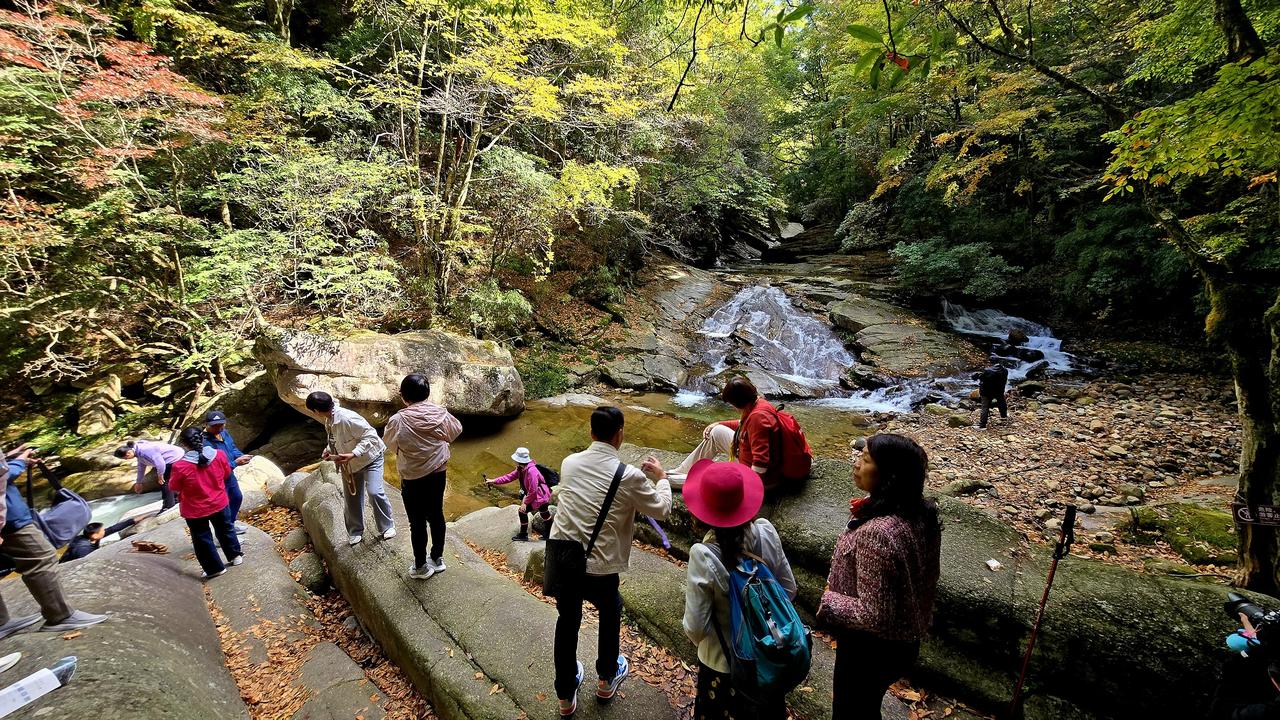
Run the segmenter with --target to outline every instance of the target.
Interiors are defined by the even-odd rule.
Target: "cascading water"
[[[1047,365],[1047,370],[1055,372],[1069,372],[1075,369],[1075,357],[1061,350],[1062,340],[1055,338],[1048,327],[1025,319],[1005,314],[993,309],[967,310],[961,306],[943,299],[943,316],[952,329],[962,334],[998,340],[1003,344],[1013,330],[1020,331],[1029,338],[1021,347],[1040,354]],[[1028,372],[1040,361],[1018,356],[996,355],[1009,369],[1009,380],[1013,381],[1025,379]]]
[[[842,391],[840,382],[857,361],[825,322],[797,310],[783,291],[772,286],[755,286],[744,289],[704,321],[699,333],[705,338],[696,351],[709,369],[673,398],[675,405],[690,406],[706,401],[714,376],[734,366],[759,369],[808,389],[817,399],[802,401],[806,404],[863,412],[907,413],[925,402],[957,403],[978,385],[970,374],[908,380],[879,390]],[[1021,381],[1038,366],[1049,372],[1069,372],[1075,368],[1075,357],[1061,350],[1061,343],[1047,326],[989,309],[971,311],[943,300],[943,318],[959,334],[998,341],[996,348],[1021,354],[994,356],[1009,369],[1009,382]],[[1005,341],[1015,329],[1029,337],[1019,348],[1010,348]]]
[[[710,379],[731,367],[745,367],[761,370],[804,389],[809,394],[816,396],[839,392],[841,379],[856,360],[826,323],[796,309],[782,289],[770,286],[753,286],[744,289],[704,321],[699,333],[703,339],[695,350],[709,369],[706,374],[693,380],[675,399],[676,404],[693,404],[704,398],[711,385]]]

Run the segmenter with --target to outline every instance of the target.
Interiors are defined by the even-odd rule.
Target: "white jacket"
[[[576,540],[586,545],[620,460],[617,449],[606,443],[597,441],[592,443],[586,450],[566,457],[562,463],[556,513],[550,538]],[[615,497],[587,565],[587,574],[606,575],[623,572],[628,568],[634,530],[636,512],[663,520],[673,507],[670,483],[664,479],[653,484],[638,468],[627,465]]]
[[[718,672],[728,673],[730,668],[712,622],[713,611],[727,642],[731,642],[731,616],[728,596],[729,574],[721,560],[713,534],[709,533],[701,543],[694,544],[690,550],[687,572],[686,599],[683,625],[686,635],[696,644],[699,662]],[[791,599],[795,598],[797,591],[793,573],[776,530],[768,520],[761,518],[748,525],[744,534],[744,549],[762,559]]]
[[[359,414],[340,406],[335,398],[335,405],[331,415],[323,419],[330,447],[336,454],[351,453],[355,456],[347,465],[351,472],[358,472],[383,456],[385,449],[385,445],[375,429]]]

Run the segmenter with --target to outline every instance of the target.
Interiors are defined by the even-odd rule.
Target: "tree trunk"
[[[1205,283],[1212,307],[1205,326],[1210,339],[1220,343],[1226,349],[1232,368],[1242,429],[1237,500],[1253,505],[1276,505],[1280,499],[1280,297],[1275,290],[1214,276]],[[1280,549],[1277,543],[1277,527],[1239,524],[1239,586],[1274,596],[1280,594]]]
[[[1223,32],[1227,41],[1227,56],[1230,61],[1235,62],[1247,58],[1261,57],[1266,50],[1256,30],[1242,7],[1240,0],[1215,0],[1215,22]]]

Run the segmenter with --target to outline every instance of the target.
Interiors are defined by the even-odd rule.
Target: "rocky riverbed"
[[[880,417],[882,430],[916,436],[931,453],[930,487],[995,514],[1034,541],[1057,535],[1065,503],[1075,503],[1080,510],[1075,553],[1148,570],[1184,574],[1226,575],[1234,562],[1235,540],[1228,506],[1234,493],[1240,429],[1231,389],[1224,381],[1190,374],[1153,374],[1133,383],[1102,379],[1087,382],[1027,383],[1011,400],[1009,420],[994,417],[985,431],[973,427],[978,413],[928,406],[920,413]]]

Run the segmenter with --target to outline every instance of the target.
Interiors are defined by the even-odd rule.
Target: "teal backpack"
[[[808,675],[811,661],[811,635],[794,608],[785,590],[776,580],[769,568],[758,558],[747,554],[729,574],[729,595],[732,624],[732,643],[727,642],[719,623],[713,614],[713,625],[730,666],[731,683],[736,691],[757,702],[784,695],[802,683]]]

